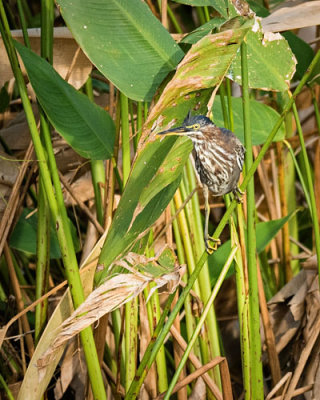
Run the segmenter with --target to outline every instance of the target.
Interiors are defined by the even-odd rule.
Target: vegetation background
[[[11,399],[136,399],[269,399],[316,398],[320,391],[319,336],[320,183],[319,42],[320,2],[201,0],[112,0],[0,1],[0,178],[0,300],[1,314],[0,347],[0,396]],[[210,231],[222,244],[209,256],[205,251],[203,235],[203,195],[189,156],[193,148],[190,139],[170,137],[160,140],[155,133],[181,123],[189,112],[210,116],[217,125],[233,130],[246,147],[246,160],[240,187],[246,193],[240,205],[230,196],[211,198]]]

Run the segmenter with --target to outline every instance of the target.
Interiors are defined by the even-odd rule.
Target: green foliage
[[[223,17],[228,18],[228,8],[227,10],[228,2],[225,0],[174,0],[175,2],[192,6],[201,6],[199,7],[207,6],[211,6],[220,13]]]
[[[32,86],[42,107],[46,113],[52,125],[70,145],[75,151],[85,158],[98,159],[103,159],[110,158],[113,152],[113,148],[115,131],[113,121],[107,112],[100,107],[90,101],[87,96],[77,91],[70,85],[62,79],[52,66],[43,59],[18,42],[14,43],[21,56],[27,71]]]
[[[113,220],[111,227],[101,252],[99,260],[99,264],[107,267],[121,254],[128,251],[132,247],[138,236],[144,233],[156,220],[161,214],[173,196],[181,180],[182,169],[187,160],[192,147],[191,141],[186,138],[180,138],[170,137],[163,140],[151,141],[147,143],[140,153],[133,167]],[[106,267],[104,271],[97,273],[96,282],[99,283],[108,275],[109,271]]]
[[[263,222],[256,224],[256,244],[257,252],[260,253],[265,249],[270,242],[277,234],[293,215],[296,212],[294,212],[280,219]],[[231,241],[229,240],[219,247],[217,251],[212,254],[208,259],[209,267],[210,267],[211,285],[214,286],[216,281],[217,280],[224,265],[225,261],[230,253],[231,249]],[[233,264],[228,273],[226,277],[231,276],[234,272]]]
[[[22,212],[20,217],[10,237],[10,246],[15,249],[29,254],[36,255],[37,230],[37,213],[33,213],[29,218],[28,216],[32,211],[31,209],[25,208]],[[61,258],[61,253],[57,237],[56,230],[52,223],[50,230],[50,258],[55,259]],[[70,220],[69,220],[74,246],[76,251],[80,251],[80,243],[77,234],[76,229]]]
[[[310,45],[293,33],[289,31],[282,34],[288,42],[297,60],[297,65],[296,72],[294,76],[295,79],[300,80],[305,73],[313,58],[314,54],[312,49]]]
[[[255,100],[250,100],[250,117],[252,129],[252,145],[259,145],[264,143],[273,127],[279,118],[279,114],[272,108]],[[243,144],[244,142],[243,113],[243,104],[241,98],[232,97],[231,99],[233,118],[234,116],[234,131]],[[212,110],[213,114],[213,120],[217,126],[224,126],[224,121],[220,98],[220,96],[216,96]],[[285,133],[284,123],[282,124],[273,141],[279,141],[284,139]]]
[[[58,0],[62,16],[82,49],[97,68],[117,87],[129,98],[140,101],[150,101],[159,85],[169,72],[174,69],[183,56],[182,51],[159,21],[152,13],[146,3],[139,0],[76,0]]]
[[[261,30],[253,32],[251,30],[246,37],[248,50],[247,54],[248,60],[249,87],[258,89],[280,91],[288,90],[290,81],[295,73],[296,60],[286,40],[278,34],[274,34],[263,37]],[[238,53],[230,68],[227,76],[234,81],[241,84],[241,58],[240,53]]]

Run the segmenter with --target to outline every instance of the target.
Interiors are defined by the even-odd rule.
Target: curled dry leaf
[[[50,356],[55,353],[58,348],[81,331],[97,321],[106,314],[120,307],[141,293],[149,283],[154,282],[155,286],[150,291],[149,297],[158,288],[170,283],[170,290],[174,291],[180,281],[180,276],[183,274],[184,268],[177,264],[172,268],[164,267],[159,260],[163,252],[157,256],[150,258],[134,253],[129,253],[126,257],[110,266],[111,268],[116,265],[121,267],[128,272],[115,274],[92,292],[81,306],[76,309],[71,316],[64,321],[53,343],[37,362],[39,368],[45,367],[50,361]]]
[[[262,19],[262,25],[264,32],[279,32],[311,26],[315,26],[320,24],[320,1],[309,1],[292,7],[288,7],[286,2],[283,7],[277,9],[277,10],[267,17]]]
[[[59,27],[54,29],[53,65],[56,71],[65,79],[67,75],[71,72],[68,82],[78,90],[87,80],[92,68],[91,63],[81,50],[78,54],[76,54],[79,47],[67,27]],[[13,78],[13,74],[2,39],[0,37],[0,88],[8,81]],[[40,28],[36,28],[28,30],[32,50],[39,54],[40,54]],[[23,37],[21,29],[12,32],[13,37],[20,42],[23,43]],[[74,63],[71,71],[69,71],[72,63]]]

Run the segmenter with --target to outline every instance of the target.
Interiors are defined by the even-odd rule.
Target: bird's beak
[[[190,128],[189,130],[187,127],[180,126],[182,127],[178,127],[163,131],[157,133],[157,135],[161,135],[159,136],[166,135],[166,136],[175,135],[181,136],[185,135],[190,132]]]

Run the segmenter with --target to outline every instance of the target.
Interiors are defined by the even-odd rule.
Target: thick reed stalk
[[[26,87],[18,61],[2,0],[0,0],[0,13],[1,19],[0,26],[0,30],[16,81],[17,87],[20,93],[22,103],[25,111],[26,117],[42,176],[51,213],[54,220],[64,265],[74,306],[76,309],[84,300],[84,294],[82,286],[71,234],[57,169],[51,143],[50,136],[45,139],[50,168],[54,185],[54,190],[52,185],[51,176],[47,162],[45,152],[41,142],[36,123],[28,96]],[[82,331],[80,335],[86,359],[90,380],[95,398],[101,400],[106,399],[106,395],[102,378],[91,327]]]
[[[247,189],[247,260],[249,292],[248,290],[249,313],[250,361],[251,379],[250,392],[245,392],[245,399],[263,400],[264,395],[263,390],[263,377],[261,357],[260,315],[259,308],[259,300],[257,278],[256,247],[255,216],[255,202],[254,181],[253,176],[248,180]],[[246,151],[245,158],[245,163],[246,171],[249,171],[253,163],[253,158],[250,119],[249,89],[248,78],[247,51],[247,46],[245,40],[241,45],[241,60],[242,82],[243,115],[244,125],[244,134]]]

